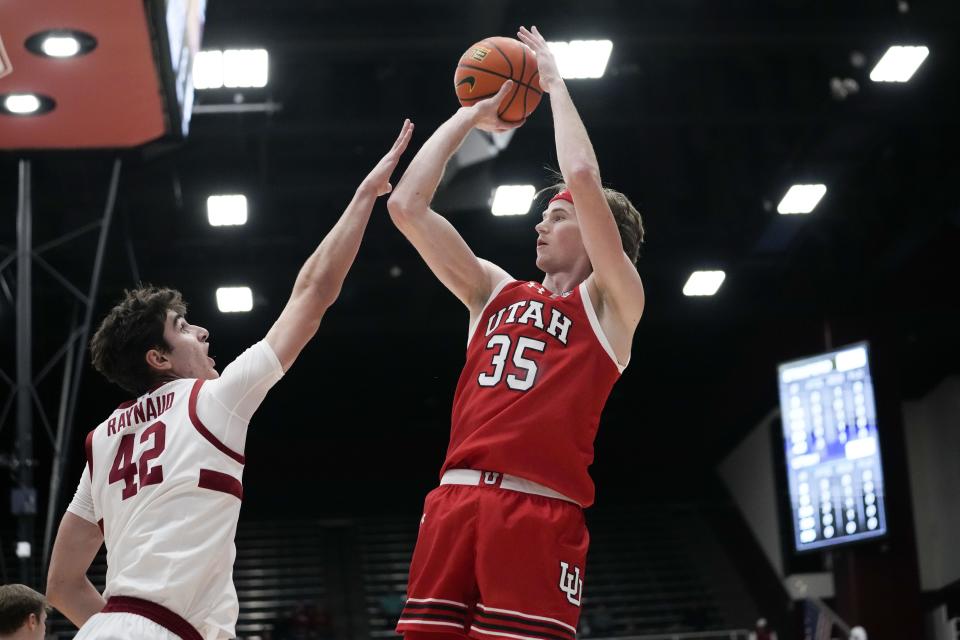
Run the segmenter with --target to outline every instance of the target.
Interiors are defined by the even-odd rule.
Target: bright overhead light
[[[28,114],[36,112],[40,108],[41,103],[38,97],[32,94],[12,94],[7,96],[4,102],[5,109],[10,112],[16,114]]]
[[[778,214],[810,214],[826,193],[826,186],[822,184],[798,184],[792,186],[785,195],[777,207]]]
[[[223,83],[225,87],[234,88],[242,88],[249,87],[258,88],[266,86],[268,78],[268,52],[264,49],[236,50],[224,50],[223,59]]]
[[[689,277],[683,289],[683,294],[687,296],[711,296],[716,293],[725,279],[725,272],[721,270],[713,271],[695,271]]]
[[[218,50],[202,51],[195,58],[193,70],[194,89],[243,88],[260,88],[266,86],[268,79],[269,56],[265,49],[228,49],[223,51]]]
[[[47,55],[53,57],[65,58],[75,56],[80,50],[80,43],[74,36],[48,36],[43,41],[41,45],[41,50]]]
[[[248,312],[252,309],[253,303],[252,292],[249,287],[221,287],[216,290],[216,298],[218,307],[220,311],[225,313],[240,312]]]
[[[523,215],[528,213],[536,192],[534,185],[503,185],[496,188],[491,207],[491,211],[494,216],[502,216]]]
[[[222,51],[216,50],[211,51],[202,51],[197,54],[194,59],[193,74],[194,89],[210,89],[221,88],[223,85],[223,55]]]
[[[547,42],[556,59],[559,71],[562,77],[568,79],[599,78],[603,76],[614,44],[609,40],[574,40],[567,42]]]
[[[37,32],[29,36],[24,42],[24,47],[30,52],[39,56],[54,58],[68,58],[88,54],[97,47],[97,39],[89,33],[74,29],[62,29],[58,28]]]
[[[870,74],[870,80],[877,82],[907,82],[928,56],[930,50],[925,46],[891,46],[872,70]]]
[[[246,224],[247,218],[247,198],[243,195],[214,195],[207,198],[207,206],[208,220],[211,226],[233,226]]]

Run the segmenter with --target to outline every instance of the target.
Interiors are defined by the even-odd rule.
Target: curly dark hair
[[[27,621],[31,613],[36,615],[39,623],[43,611],[48,608],[46,598],[41,594],[22,584],[7,584],[0,586],[0,635],[6,636],[15,634]]]
[[[602,190],[615,219],[621,238],[623,249],[635,266],[640,253],[640,248],[644,240],[645,232],[641,214],[624,194],[613,189],[604,187]],[[544,193],[555,194],[567,189],[567,185],[561,181],[541,191],[539,195]]]
[[[124,291],[124,297],[104,318],[89,344],[94,368],[110,381],[138,396],[149,390],[157,382],[157,376],[150,368],[144,357],[147,351],[154,348],[168,353],[170,347],[163,335],[168,309],[185,316],[186,305],[180,292],[173,289],[142,285],[137,288]]]

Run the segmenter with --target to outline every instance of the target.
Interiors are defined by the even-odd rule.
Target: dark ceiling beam
[[[900,25],[856,22],[845,25],[831,25],[830,31],[825,31],[822,24],[811,24],[808,29],[784,28],[783,23],[771,21],[766,24],[756,24],[746,31],[741,23],[736,30],[724,31],[722,27],[701,32],[683,31],[674,25],[662,26],[647,24],[644,31],[620,31],[618,27],[606,28],[595,26],[590,29],[599,38],[601,33],[615,42],[615,48],[672,49],[686,54],[695,49],[730,49],[732,53],[742,54],[742,49],[822,49],[826,47],[865,47],[903,40],[903,33]],[[238,43],[218,34],[208,35],[204,43],[205,49],[220,46],[266,46],[273,55],[306,54],[320,56],[325,60],[341,58],[384,57],[398,61],[410,57],[435,57],[438,52],[462,49],[477,32],[428,35],[422,33],[396,34],[387,37],[337,33],[323,34],[314,27],[305,25],[262,26],[257,27],[255,39]],[[948,25],[936,25],[924,30],[923,40],[950,42],[954,34]],[[549,35],[557,39],[572,37],[574,33]]]

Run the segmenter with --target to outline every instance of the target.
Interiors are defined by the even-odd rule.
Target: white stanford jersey
[[[101,527],[106,547],[108,568],[104,598],[119,596],[143,599],[165,607],[190,623],[205,640],[234,637],[239,606],[231,575],[235,556],[234,538],[242,499],[243,454],[248,421],[268,391],[283,374],[279,361],[267,342],[261,341],[240,355],[216,380],[179,379],[165,384],[119,407],[86,437],[87,464],[69,511]]]

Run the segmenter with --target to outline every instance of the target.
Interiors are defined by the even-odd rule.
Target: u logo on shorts
[[[580,607],[582,596],[583,581],[580,577],[580,568],[575,566],[573,574],[569,570],[569,563],[560,561],[561,573],[559,587],[561,591],[565,593],[568,601],[575,606]]]

